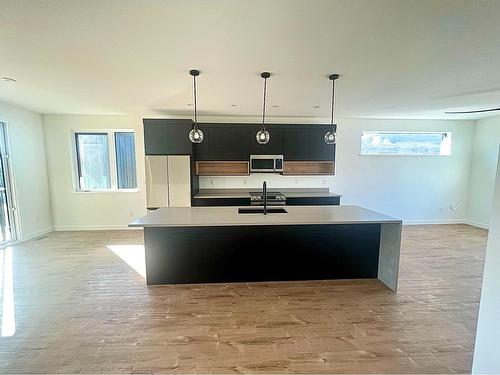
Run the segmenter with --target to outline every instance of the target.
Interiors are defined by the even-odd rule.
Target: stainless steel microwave
[[[259,173],[264,172],[283,172],[283,155],[250,155],[250,171]]]

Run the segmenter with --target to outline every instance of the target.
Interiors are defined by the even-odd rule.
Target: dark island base
[[[208,283],[305,280],[362,278],[377,278],[379,261],[381,224],[335,224],[326,225],[227,226],[213,227],[144,227],[147,281],[147,285],[189,283]]]

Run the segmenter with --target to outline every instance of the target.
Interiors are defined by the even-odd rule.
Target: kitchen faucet
[[[267,188],[266,181],[264,181],[263,184],[263,190],[264,208],[264,215],[267,215]]]

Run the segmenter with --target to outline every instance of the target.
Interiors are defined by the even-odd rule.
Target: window
[[[108,143],[108,135],[105,133],[76,133],[76,141],[78,165],[79,186],[81,190],[110,189],[111,187],[109,148]]]
[[[363,131],[361,143],[361,155],[451,155],[451,132],[385,132]]]
[[[128,132],[115,132],[115,148],[117,172],[117,179],[118,189],[133,189],[137,187],[136,169],[135,164],[136,161],[135,156],[135,152],[134,133]]]
[[[110,131],[88,132],[81,131],[75,132],[75,141],[77,180],[77,189],[81,191],[104,190],[124,190],[137,188],[136,163],[134,133],[131,131]]]

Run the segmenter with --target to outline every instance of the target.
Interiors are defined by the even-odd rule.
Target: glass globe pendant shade
[[[335,132],[332,130],[331,130],[327,132],[324,137],[324,140],[326,144],[335,144],[337,140],[337,136]]]
[[[266,144],[268,143],[270,139],[270,135],[268,131],[264,129],[261,129],[256,135],[256,139],[259,144]]]
[[[193,128],[189,133],[189,138],[192,143],[201,143],[203,140],[203,133],[200,129],[196,128]]]

